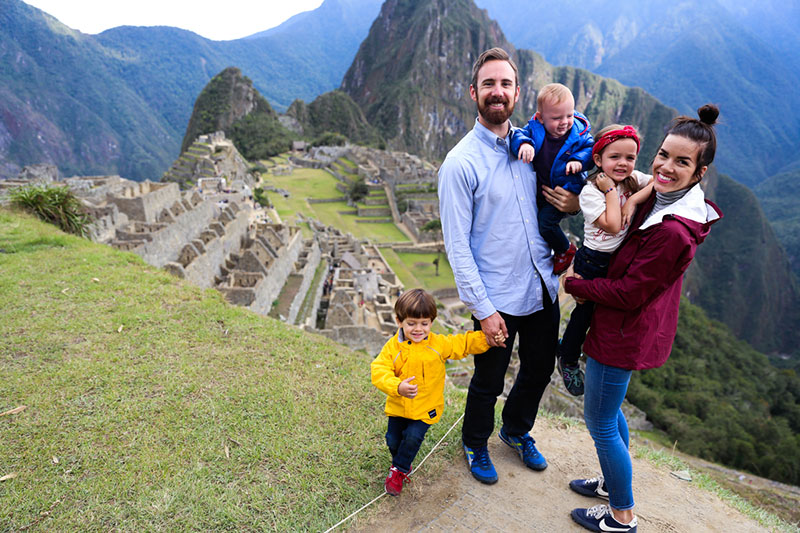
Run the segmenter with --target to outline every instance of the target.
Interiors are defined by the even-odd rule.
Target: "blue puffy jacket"
[[[591,155],[592,148],[594,141],[591,133],[591,126],[587,118],[579,112],[575,111],[573,125],[568,137],[554,160],[549,177],[549,187],[560,186],[565,189],[576,194],[580,193],[587,177],[587,173],[594,165]],[[524,143],[531,143],[536,151],[542,146],[546,132],[542,123],[532,117],[525,128],[514,128],[511,137],[511,151],[517,157],[520,146]],[[566,175],[566,164],[570,161],[579,161],[583,167],[582,173]],[[544,179],[539,183],[548,184]]]

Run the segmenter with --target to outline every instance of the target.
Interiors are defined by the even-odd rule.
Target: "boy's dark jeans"
[[[558,349],[558,356],[562,358],[562,366],[573,366],[577,364],[580,356],[583,343],[590,325],[595,305],[592,301],[587,301],[582,304],[577,304],[571,313],[569,321]],[[598,251],[582,246],[576,253],[574,261],[574,271],[584,279],[606,278],[612,253]]]
[[[401,417],[389,416],[387,432],[385,436],[388,447],[392,455],[392,465],[404,473],[409,473],[412,467],[412,463],[416,456],[427,432],[430,425],[420,420],[413,420]]]
[[[570,243],[563,231],[561,229],[559,223],[566,215],[548,202],[544,201],[541,205],[538,205],[538,225],[540,233],[549,246],[553,249],[556,254],[561,254],[568,250]]]

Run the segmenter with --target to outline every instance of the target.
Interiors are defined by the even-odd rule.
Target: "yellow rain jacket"
[[[416,344],[409,340],[404,339],[402,327],[385,345],[371,364],[372,383],[387,395],[385,410],[386,416],[397,416],[433,424],[439,421],[444,407],[445,359],[461,359],[470,354],[481,354],[490,348],[482,331],[471,331],[464,334],[450,335],[439,335],[431,332],[426,339]],[[413,399],[400,396],[397,389],[401,382],[412,375],[417,378],[410,383],[418,385],[417,394]]]

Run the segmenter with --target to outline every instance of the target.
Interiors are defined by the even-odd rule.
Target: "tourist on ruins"
[[[412,465],[429,427],[440,420],[444,407],[445,361],[449,359],[461,359],[470,354],[483,354],[489,347],[485,334],[479,331],[471,331],[464,334],[444,335],[431,332],[431,327],[437,315],[436,303],[433,296],[421,289],[413,289],[403,293],[396,302],[394,310],[399,328],[397,332],[384,346],[380,353],[371,364],[372,383],[387,395],[385,412],[388,417],[388,426],[385,438],[392,457],[392,465],[384,484],[386,492],[391,495],[398,495],[402,490],[404,482],[412,470]]]
[[[571,517],[580,525],[594,531],[635,532],[637,528],[632,487],[632,465],[628,448],[629,440],[628,426],[621,407],[626,394],[632,371],[660,367],[669,357],[676,332],[683,275],[693,259],[698,245],[704,241],[712,224],[722,217],[720,210],[706,199],[699,183],[715,155],[716,138],[713,126],[720,112],[715,105],[705,105],[698,110],[699,119],[680,116],[671,123],[652,163],[654,193],[635,212],[627,235],[611,260],[607,276],[603,278],[583,279],[568,269],[564,289],[578,300],[592,300],[596,307],[582,351],[587,355],[585,383],[584,416],[587,427],[594,441],[603,476],[596,478],[573,480],[569,488],[583,495],[608,499],[610,506],[599,505],[586,509],[573,509]]]
[[[536,199],[539,231],[553,251],[553,273],[562,274],[570,265],[576,252],[576,246],[570,243],[559,224],[566,214],[547,202],[542,192],[542,186],[560,186],[569,191],[577,194],[581,192],[587,176],[587,171],[593,166],[591,125],[586,117],[575,110],[574,96],[567,87],[559,83],[550,83],[541,88],[537,95],[537,110],[526,126],[512,132],[511,151],[525,162],[532,164],[537,176],[537,190]]]
[[[470,471],[477,480],[490,485],[499,479],[488,452],[487,442],[494,429],[494,407],[498,396],[502,394],[515,338],[519,334],[519,370],[503,408],[500,439],[514,449],[527,467],[540,471],[548,465],[529,434],[534,424],[540,401],[554,368],[559,323],[558,280],[553,273],[550,248],[537,230],[536,177],[532,166],[519,160],[510,153],[511,115],[520,92],[516,66],[504,50],[493,48],[482,53],[473,66],[470,96],[477,103],[478,116],[474,127],[449,153],[439,169],[439,194],[442,228],[448,258],[453,270],[460,298],[472,312],[475,328],[484,331],[492,348],[475,361],[474,372],[469,387],[462,430],[463,445]],[[561,211],[571,212],[579,210],[578,196],[560,188],[543,188],[544,196]]]

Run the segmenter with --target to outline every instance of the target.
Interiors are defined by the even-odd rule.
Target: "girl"
[[[636,205],[646,199],[652,191],[651,177],[634,169],[640,145],[638,135],[634,127],[614,124],[600,130],[592,150],[592,158],[598,169],[580,193],[580,204],[585,223],[583,244],[575,256],[574,271],[584,279],[592,279],[606,276],[611,255],[621,243],[627,232],[628,223]],[[590,301],[579,301],[573,311],[557,352],[559,369],[567,389],[574,396],[582,395],[584,390],[584,375],[578,364],[582,345],[589,327],[595,304]]]
[[[614,255],[605,278],[581,279],[568,270],[565,281],[565,291],[575,297],[592,300],[597,306],[584,347],[587,356],[584,413],[586,425],[594,441],[603,476],[598,478],[572,480],[570,489],[586,496],[608,498],[609,505],[599,505],[586,509],[574,509],[571,514],[574,521],[593,531],[637,532],[637,519],[633,513],[632,466],[628,447],[629,439],[628,426],[621,408],[633,370],[656,368],[664,364],[669,357],[676,332],[683,275],[694,257],[697,246],[705,240],[711,225],[722,217],[720,210],[705,198],[700,182],[715,155],[716,138],[713,126],[719,113],[717,106],[705,105],[698,110],[699,120],[683,116],[675,119],[670,125],[652,163],[653,191],[632,218],[629,233]],[[688,516],[685,530],[696,530]]]

